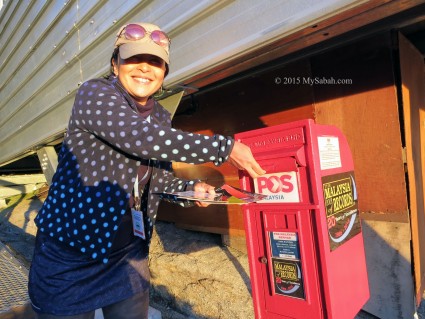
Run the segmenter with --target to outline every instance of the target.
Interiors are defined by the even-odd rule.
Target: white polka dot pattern
[[[150,124],[139,115],[132,99],[120,87],[115,78],[91,80],[83,84],[78,90],[65,138],[58,159],[58,167],[50,186],[49,193],[35,221],[40,231],[72,246],[95,259],[102,259],[106,262],[116,232],[122,216],[126,211],[138,167],[142,159],[150,159],[153,166],[149,192],[145,200],[149,238],[156,216],[161,192],[187,190],[193,187],[194,181],[183,181],[175,177],[171,170],[171,161],[182,161],[197,164],[210,161],[218,165],[226,161],[233,145],[233,139],[219,135],[209,136],[189,133],[171,128],[170,114],[156,102],[152,112]]]

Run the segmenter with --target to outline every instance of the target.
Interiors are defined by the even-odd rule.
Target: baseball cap
[[[131,23],[121,27],[117,34],[117,38],[114,46],[115,48],[119,47],[119,54],[122,59],[126,59],[132,56],[142,54],[149,54],[160,57],[169,65],[169,45],[170,41],[167,35],[156,25],[149,23]]]

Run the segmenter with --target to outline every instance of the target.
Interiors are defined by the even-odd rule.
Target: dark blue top
[[[136,104],[123,88],[114,76],[108,79],[96,79],[88,81],[81,85],[76,96],[67,131],[58,159],[57,171],[52,180],[47,198],[35,220],[40,232],[78,251],[92,259],[107,262],[116,233],[122,217],[126,212],[138,167],[148,162],[152,169],[146,208],[147,219],[146,226],[146,233],[150,239],[162,192],[184,191],[193,186],[194,181],[187,181],[174,177],[170,162],[177,161],[196,164],[210,162],[219,165],[227,160],[234,143],[232,138],[219,135],[211,136],[189,133],[171,128],[170,114],[158,102],[153,106],[150,123],[139,115]]]

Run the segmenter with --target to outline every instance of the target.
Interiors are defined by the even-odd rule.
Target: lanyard
[[[134,185],[133,193],[134,197],[134,206],[136,210],[140,210],[140,206],[141,202],[140,200],[138,184],[139,184],[138,175],[136,175],[136,179]]]
[[[135,204],[135,208],[138,210],[140,210],[140,206],[141,202],[140,198],[143,193],[143,188],[141,191],[141,195],[139,192],[139,178],[138,174],[136,174],[136,178],[135,180],[133,192]],[[150,160],[148,160],[146,172],[140,180],[141,181],[145,181],[150,173]]]
[[[138,210],[140,210],[141,206],[140,208],[141,202],[139,192],[139,178],[137,173],[136,175],[136,179],[134,185],[134,191],[133,189],[134,195],[135,209]],[[147,169],[144,176],[143,176],[141,180],[145,180],[150,172],[149,167],[150,169],[150,159],[148,159],[147,168]],[[147,120],[150,124],[151,117],[150,114],[146,119],[146,122]]]

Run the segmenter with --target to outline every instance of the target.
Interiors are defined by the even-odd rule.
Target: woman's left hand
[[[213,195],[215,195],[216,194],[215,189],[215,187],[208,184],[204,182],[199,182],[194,185],[194,191],[196,192],[207,193]],[[205,202],[201,202],[197,201],[196,204],[197,206],[202,207],[206,207],[210,205],[210,204]]]

